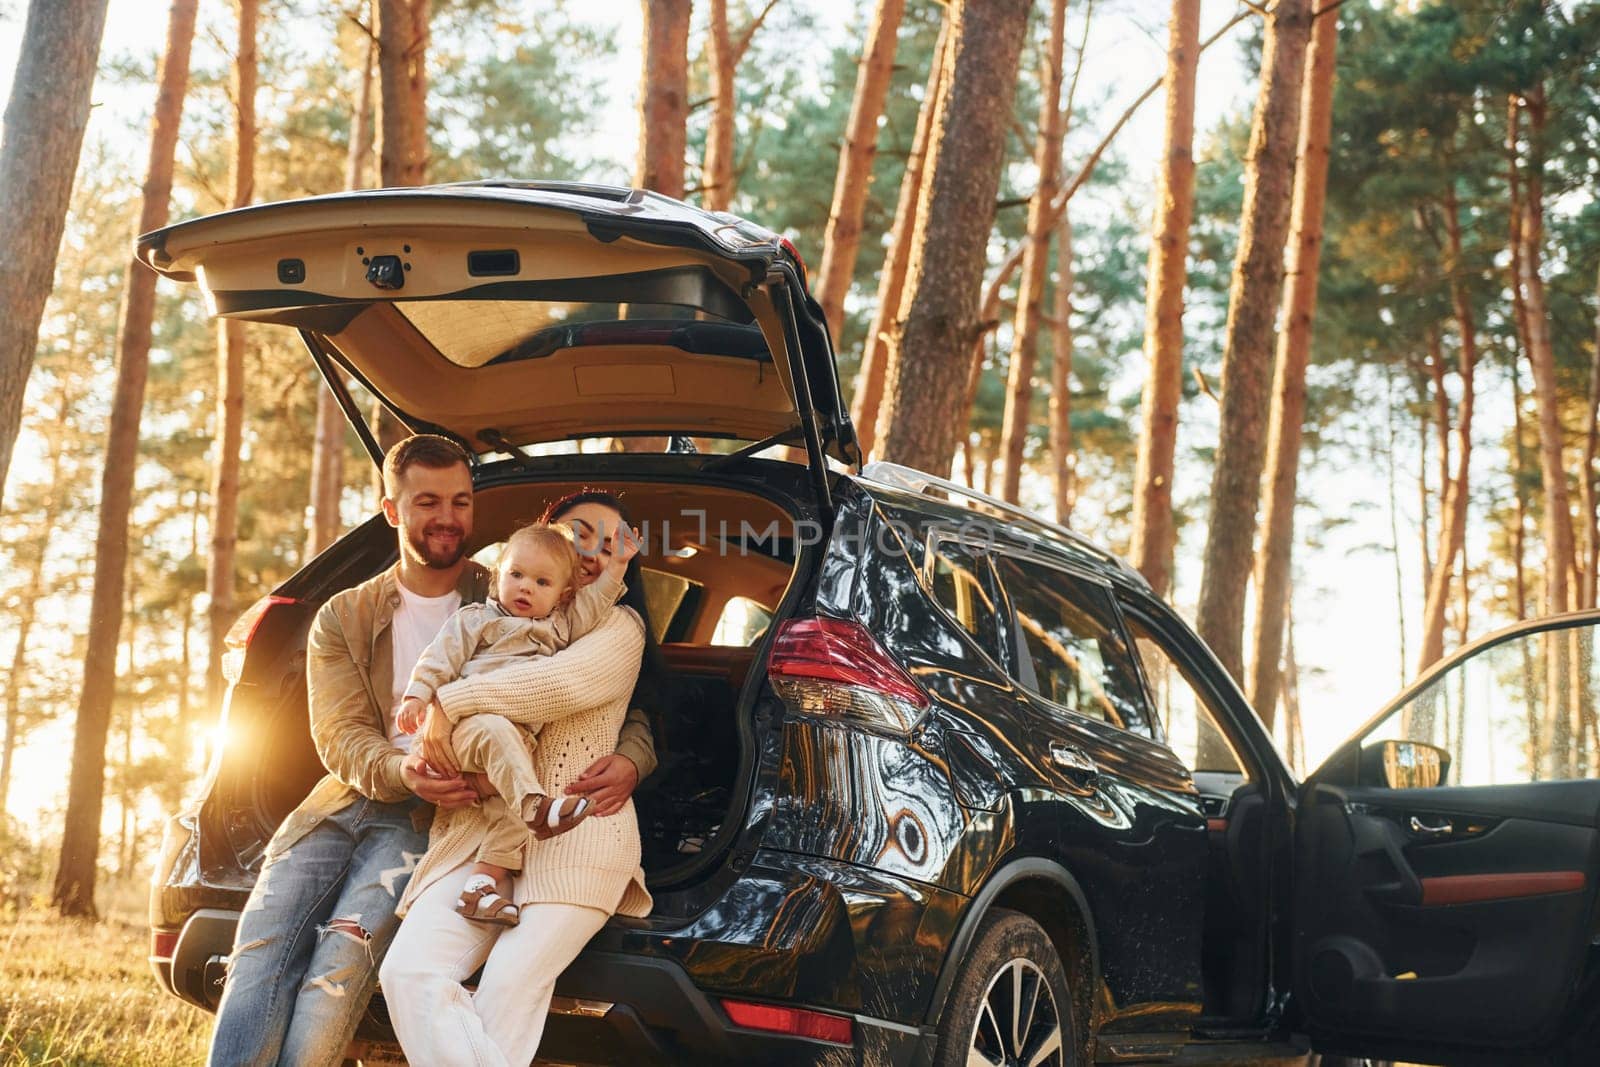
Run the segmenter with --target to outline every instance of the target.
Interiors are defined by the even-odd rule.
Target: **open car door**
[[[371,190],[256,206],[176,224],[140,237],[137,254],[146,265],[175,280],[199,282],[211,314],[296,327],[370,452],[378,448],[344,386],[352,378],[381,400],[408,429],[452,436],[472,453],[514,453],[523,446],[575,438],[690,435],[766,446],[782,442],[805,451],[821,503],[827,505],[827,456],[854,465],[860,460],[820,310],[806,292],[803,265],[787,240],[748,222],[638,190],[548,182],[485,182],[423,188]]]
[[[1595,657],[1599,612],[1529,622],[1479,640],[1426,673],[1311,775],[1300,791],[1295,842],[1294,990],[1317,1048],[1329,1052],[1439,1063],[1600,1063],[1594,1046],[1596,893],[1600,880],[1600,742],[1595,729],[1600,676]]]

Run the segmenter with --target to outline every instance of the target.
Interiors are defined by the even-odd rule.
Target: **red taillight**
[[[793,241],[785,235],[779,239],[780,245],[793,259],[798,267],[802,284],[808,286],[808,272],[805,263]]]
[[[751,1029],[775,1032],[847,1045],[853,1043],[853,1021],[848,1017],[807,1010],[729,1000],[724,999],[722,1004],[730,1019],[735,1025]]]
[[[900,734],[908,734],[931,702],[926,694],[860,623],[823,618],[792,619],[781,625],[772,646],[767,670],[775,689],[797,714]]]
[[[225,635],[221,672],[230,684],[237,682],[241,674],[245,651],[270,609],[276,606],[296,604],[296,599],[273,594],[261,598],[237,618]]]
[[[171,960],[174,955],[177,942],[179,938],[179,930],[152,930],[152,938],[151,957],[164,960]]]

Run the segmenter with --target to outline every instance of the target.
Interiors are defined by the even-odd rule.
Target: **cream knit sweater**
[[[521,660],[484,675],[459,679],[437,689],[437,700],[452,723],[472,714],[494,713],[521,724],[541,727],[534,763],[539,778],[554,797],[598,758],[613,753],[640,667],[645,633],[639,617],[627,607],[614,606],[589,633],[555,656]],[[616,815],[589,818],[567,832],[542,841],[529,837],[522,871],[514,877],[514,903],[559,902],[641,917],[648,914],[652,902],[644,886],[637,820],[631,798]],[[451,824],[431,838],[429,850],[408,885],[396,910],[402,917],[423,890],[473,857],[487,827],[479,807],[439,813]]]

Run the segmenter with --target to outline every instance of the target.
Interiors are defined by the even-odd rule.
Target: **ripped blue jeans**
[[[414,829],[412,814],[420,800],[389,804],[362,799],[325,818],[282,852],[268,857],[240,918],[208,1059],[212,1067],[283,1064],[304,1067],[340,1064],[377,982],[378,968],[398,927],[395,907],[427,845],[427,834]]]

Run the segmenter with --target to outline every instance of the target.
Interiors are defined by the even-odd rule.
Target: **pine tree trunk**
[[[52,286],[56,261],[86,125],[106,11],[106,0],[34,0],[29,4],[0,141],[0,218],[6,219],[6,253],[0,257],[0,293],[5,294],[6,310],[0,317],[0,505],[22,418],[25,388],[34,362],[40,323]]]
[[[1523,396],[1520,379],[1520,366],[1514,361],[1511,376],[1513,399],[1513,423],[1511,439],[1511,463],[1515,504],[1515,527],[1511,538],[1514,569],[1514,600],[1517,621],[1528,619],[1527,584],[1525,570],[1525,540],[1528,506],[1523,458]]]
[[[862,359],[852,390],[851,416],[863,456],[870,455],[876,442],[887,368],[889,333],[899,324],[915,224],[925,185],[925,167],[929,139],[937,104],[950,61],[948,19],[942,27],[935,48],[910,152],[903,175],[877,295],[876,309],[864,343]]]
[[[992,228],[1021,49],[1029,11],[1027,0],[953,0],[949,5],[952,61],[950,81],[943,87],[930,136],[928,189],[913,237],[904,326],[891,331],[886,392],[881,419],[885,458],[944,476],[950,472],[955,444],[964,430],[964,406],[971,347],[978,333],[977,304],[982,284],[986,248]]]
[[[737,61],[728,24],[727,0],[710,0],[709,59],[713,88],[711,121],[707,133],[701,195],[703,208],[712,211],[726,211],[731,201],[734,169],[735,109],[735,80]]]
[[[1597,606],[1597,586],[1600,582],[1600,515],[1597,511],[1596,473],[1595,464],[1600,445],[1600,314],[1597,313],[1595,347],[1591,359],[1588,396],[1585,412],[1586,429],[1582,464],[1579,479],[1584,537],[1583,582],[1577,608],[1593,608]],[[1600,272],[1597,272],[1596,297],[1600,307]]]
[[[1265,417],[1270,397],[1274,327],[1284,278],[1284,255],[1299,125],[1301,84],[1310,29],[1310,0],[1278,0],[1267,22],[1260,91],[1252,125],[1238,250],[1232,276],[1222,367],[1219,444],[1214,461],[1196,630],[1235,678],[1243,678],[1242,631],[1246,589],[1252,569],[1257,510],[1264,457]]]
[[[229,318],[218,323],[216,446],[211,481],[210,548],[207,577],[209,636],[207,678],[208,699],[215,707],[221,701],[223,681],[220,670],[224,639],[237,614],[234,583],[244,403],[245,330],[243,321]],[[257,30],[259,0],[237,0],[238,38],[233,83],[235,114],[232,208],[241,208],[252,202],[256,151]]]
[[[1546,612],[1552,614],[1571,610],[1573,604],[1570,577],[1577,564],[1564,462],[1563,433],[1559,417],[1559,395],[1553,351],[1549,335],[1549,316],[1541,272],[1543,233],[1542,175],[1546,100],[1542,84],[1522,94],[1529,121],[1528,139],[1530,146],[1522,225],[1521,279],[1528,320],[1529,356],[1533,371],[1545,516],[1546,570]],[[1559,777],[1572,773],[1577,731],[1572,720],[1574,709],[1570,697],[1571,660],[1567,642],[1553,638],[1547,643],[1546,706],[1548,749],[1552,774]]]
[[[877,148],[878,127],[890,86],[905,0],[877,0],[858,70],[852,106],[841,151],[815,291],[832,336],[837,340],[843,327],[843,302],[853,279],[862,231],[863,214]]]
[[[1060,185],[1061,150],[1066,118],[1061,109],[1065,46],[1066,0],[1052,0],[1047,54],[1040,75],[1041,91],[1035,159],[1040,181],[1029,206],[1028,227],[1029,240],[1023,261],[1001,433],[1002,477],[1001,495],[1013,504],[1019,501],[1020,480],[1031,419],[1035,371],[1048,268],[1051,222],[1048,217]]]
[[[1295,176],[1287,286],[1284,301],[1284,331],[1279,335],[1266,464],[1268,478],[1263,506],[1265,517],[1255,583],[1256,606],[1251,672],[1247,689],[1249,700],[1271,729],[1277,704],[1290,583],[1295,507],[1306,394],[1306,370],[1309,362],[1319,276],[1338,34],[1335,0],[1320,0],[1307,60],[1302,103],[1302,123]]]
[[[635,186],[680,199],[684,196],[684,167],[688,105],[688,72],[687,49],[691,0],[641,0],[643,12],[643,61],[641,74],[639,145],[634,178]]]
[[[1452,304],[1459,337],[1459,372],[1462,394],[1456,417],[1456,468],[1453,475],[1443,475],[1440,529],[1437,556],[1426,596],[1418,674],[1442,657],[1446,605],[1450,599],[1456,558],[1464,552],[1468,496],[1477,353],[1475,318],[1461,267],[1462,245],[1458,202],[1452,186],[1446,192],[1444,207]],[[1435,386],[1442,397],[1442,381]]]
[[[379,156],[380,184],[385,187],[424,185],[427,171],[427,84],[426,61],[429,39],[430,0],[376,0],[379,84],[377,151]]]
[[[1054,475],[1055,520],[1064,526],[1070,525],[1076,490],[1075,479],[1075,457],[1073,451],[1070,420],[1071,406],[1071,380],[1074,338],[1071,323],[1074,277],[1071,214],[1063,211],[1057,231],[1057,279],[1052,328],[1052,373],[1050,403],[1050,459]]]
[[[1199,49],[1199,0],[1173,0],[1169,31],[1168,63],[1164,83],[1166,95],[1165,154],[1158,185],[1156,231],[1150,252],[1145,341],[1147,368],[1141,408],[1142,422],[1136,465],[1130,558],[1158,596],[1165,596],[1171,588],[1175,532],[1172,499],[1177,427],[1182,388],[1182,319],[1187,271],[1188,238],[1192,220],[1195,165],[1193,157],[1195,91]]]
[[[156,275],[132,261],[125,276],[118,345],[117,373],[109,424],[105,466],[102,477],[96,549],[82,685],[77,711],[67,810],[51,903],[65,916],[94,916],[94,886],[104,794],[105,750],[114,695],[115,656],[121,625],[134,471],[138,448],[140,417],[147,378]],[[138,232],[160,229],[168,220],[174,156],[188,74],[198,0],[174,0],[169,17],[166,47],[161,66]]]
[[[1542,161],[1541,148],[1545,103],[1542,86],[1524,95],[1530,122],[1529,139],[1534,151],[1529,161],[1522,224],[1521,281],[1529,324],[1529,355],[1534,377],[1540,448],[1541,472],[1545,493],[1546,541],[1548,560],[1546,611],[1553,613],[1569,610],[1572,605],[1567,577],[1574,568],[1574,544],[1563,447],[1563,432],[1559,418],[1559,396],[1544,285],[1540,271],[1543,238]]]
[[[344,480],[345,418],[330,388],[325,385],[317,390],[317,398],[310,494],[310,518],[305,556],[309,559],[317,555],[336,539],[341,528],[340,505]],[[350,190],[364,188],[367,182],[373,143],[372,100],[373,70],[377,44],[369,37],[364,53],[365,58],[359,84],[358,102],[352,117],[344,186]]]

